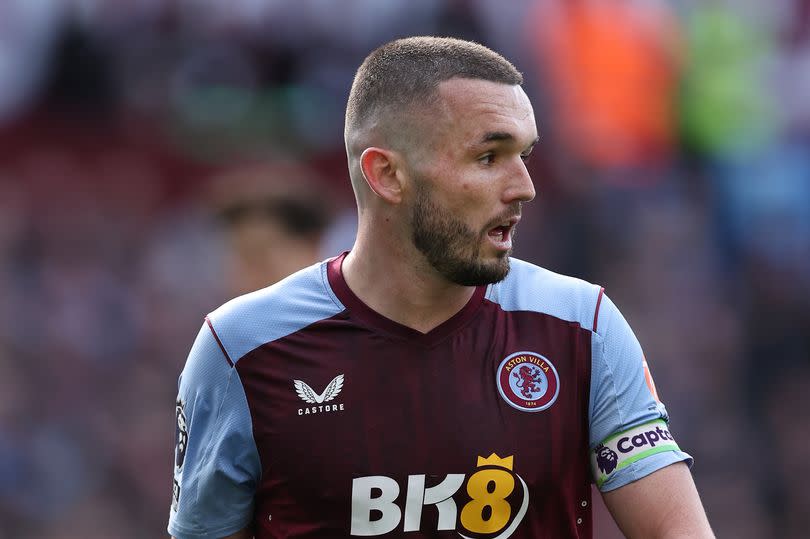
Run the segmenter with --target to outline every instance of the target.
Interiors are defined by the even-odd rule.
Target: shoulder
[[[323,261],[301,270],[271,286],[233,299],[212,312],[206,317],[211,330],[232,363],[259,346],[279,339],[296,332],[318,321],[332,317],[345,309],[329,285],[326,273],[327,261]]]
[[[585,329],[595,332],[603,289],[599,286],[577,278],[560,274],[521,260],[512,258],[509,273],[503,281],[492,285],[488,288],[486,298],[496,303],[505,311],[529,311],[547,314],[566,321],[578,323]]]

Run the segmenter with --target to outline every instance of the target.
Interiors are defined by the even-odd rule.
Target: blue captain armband
[[[615,473],[635,462],[655,454],[670,451],[680,451],[679,447],[672,436],[665,421],[658,419],[632,428],[611,436],[595,447],[591,452],[591,464],[593,473],[597,486],[601,487]]]

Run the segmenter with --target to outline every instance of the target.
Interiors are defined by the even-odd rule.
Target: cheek
[[[486,213],[485,209],[493,205],[493,201],[499,198],[494,189],[497,181],[483,171],[474,167],[464,168],[464,165],[448,166],[444,165],[433,167],[429,170],[426,178],[432,178],[432,185],[428,192],[430,197],[435,204],[471,225],[473,220],[477,220],[481,213]],[[487,214],[486,219],[492,218]]]

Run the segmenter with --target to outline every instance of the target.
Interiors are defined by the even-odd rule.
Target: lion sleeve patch
[[[613,474],[635,462],[655,454],[668,451],[680,451],[679,447],[672,436],[665,420],[656,420],[632,428],[612,436],[596,446],[591,452],[591,463],[593,473],[597,486],[601,487]]]

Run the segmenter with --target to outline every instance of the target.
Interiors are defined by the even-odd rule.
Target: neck
[[[423,333],[427,333],[459,312],[467,303],[475,291],[475,287],[467,287],[450,282],[434,270],[408,238],[399,238],[394,234],[386,234],[385,227],[363,227],[362,222],[354,247],[343,262],[342,270],[345,281],[354,294],[369,307],[387,318]],[[391,238],[387,242],[382,238]]]

